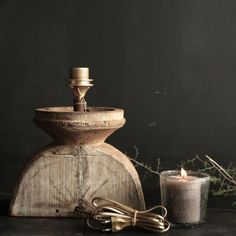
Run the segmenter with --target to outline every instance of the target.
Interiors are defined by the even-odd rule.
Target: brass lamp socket
[[[92,82],[93,80],[89,78],[89,68],[85,67],[74,67],[70,69],[70,78],[68,81],[68,87],[72,90],[74,97],[74,111],[82,111],[80,112],[86,111],[87,104],[84,98],[89,88],[93,86]]]

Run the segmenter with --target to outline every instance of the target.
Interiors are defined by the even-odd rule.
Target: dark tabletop
[[[82,220],[71,218],[42,218],[10,217],[6,215],[2,214],[0,217],[0,235],[3,236],[20,235],[24,236],[33,235],[66,235],[64,236],[71,235],[110,235],[110,233],[100,232],[95,232],[90,230]],[[236,235],[236,210],[213,209],[208,209],[208,215],[206,223],[198,227],[191,229],[171,229],[166,233],[162,235],[169,236],[178,236],[182,235],[195,236],[206,236],[210,235],[219,236],[225,235],[230,236]],[[118,236],[123,235],[153,235],[155,234],[146,231],[135,229],[130,229],[114,234]]]

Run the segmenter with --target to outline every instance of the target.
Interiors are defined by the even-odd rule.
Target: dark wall
[[[0,47],[1,105],[0,128],[1,161],[0,170],[0,195],[9,196],[20,170],[33,153],[41,147],[49,143],[51,139],[33,124],[34,108],[46,106],[71,105],[72,95],[65,85],[69,68],[76,65],[89,66],[95,86],[88,93],[87,100],[90,105],[119,107],[124,108],[127,121],[126,126],[117,132],[109,139],[110,143],[131,156],[135,155],[134,145],[139,149],[139,160],[154,165],[157,158],[161,158],[162,165],[167,168],[175,168],[177,163],[188,158],[192,158],[196,153],[203,154],[207,153],[224,165],[235,160],[236,150],[236,38],[236,2],[232,0],[184,0],[180,1],[156,0],[93,1],[89,0],[33,0],[1,0],[0,5]],[[152,184],[145,184],[145,192],[148,194],[155,184],[155,178]]]

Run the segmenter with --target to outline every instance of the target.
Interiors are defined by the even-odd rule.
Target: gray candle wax
[[[184,178],[181,176],[169,176],[166,182],[166,205],[168,212],[168,219],[172,222],[179,223],[183,223],[190,224],[199,222],[200,218],[200,212],[201,190],[201,179],[197,177],[192,176],[188,176]]]

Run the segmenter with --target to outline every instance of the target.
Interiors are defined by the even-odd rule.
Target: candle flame
[[[181,175],[183,178],[187,178],[187,173],[182,167],[181,169]]]

